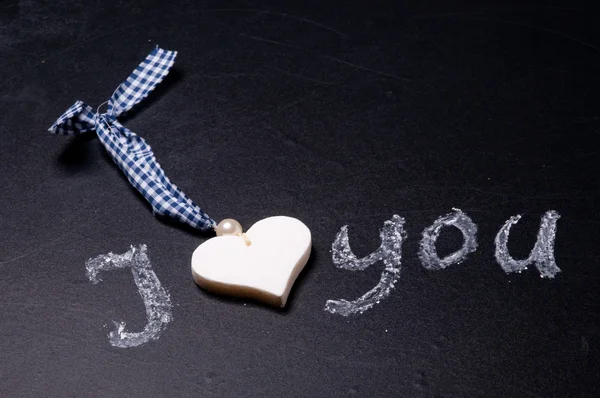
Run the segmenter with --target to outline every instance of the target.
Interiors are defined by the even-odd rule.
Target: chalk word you
[[[331,313],[346,316],[362,313],[389,296],[400,275],[402,251],[402,243],[407,239],[404,229],[405,219],[395,214],[391,220],[385,221],[380,233],[381,244],[379,248],[363,258],[359,258],[352,252],[349,242],[347,225],[342,227],[332,245],[332,260],[336,267],[351,271],[361,271],[380,261],[384,263],[384,269],[376,286],[352,302],[344,299],[326,301],[325,310]],[[462,262],[477,249],[477,226],[466,213],[454,208],[452,212],[439,218],[430,226],[423,230],[418,255],[423,267],[429,270],[440,270]],[[495,238],[495,260],[506,273],[522,272],[530,265],[535,265],[542,277],[552,278],[561,270],[556,264],[554,256],[554,244],[556,232],[556,224],[560,216],[556,211],[550,210],[543,215],[535,244],[528,257],[523,260],[515,260],[509,253],[507,245],[511,228],[520,221],[521,215],[512,216],[500,229]],[[463,234],[463,244],[461,248],[443,258],[439,258],[435,245],[441,231],[444,227],[455,227]]]
[[[125,331],[126,322],[114,322],[116,329],[110,332],[109,341],[111,345],[122,348],[135,347],[150,341],[158,339],[168,323],[172,321],[172,306],[170,298],[154,272],[147,254],[147,245],[141,245],[137,247],[131,246],[130,250],[120,255],[111,253],[90,259],[86,263],[86,275],[92,283],[97,284],[102,280],[97,276],[100,271],[107,271],[117,269],[130,268],[146,309],[147,323],[142,332],[129,332]]]

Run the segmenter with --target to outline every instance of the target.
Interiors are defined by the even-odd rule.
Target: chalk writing
[[[556,264],[554,256],[554,245],[557,226],[556,228],[557,221],[560,217],[559,213],[553,210],[549,210],[543,215],[537,237],[537,240],[528,258],[524,260],[515,260],[510,255],[507,246],[511,227],[520,220],[521,215],[517,215],[510,218],[501,228],[495,238],[495,257],[498,263],[506,273],[520,272],[526,269],[529,265],[534,264],[542,277],[553,278],[561,270]]]
[[[142,332],[125,332],[125,322],[114,322],[116,329],[109,334],[109,341],[112,346],[123,348],[134,347],[159,338],[168,323],[172,321],[172,306],[170,298],[152,269],[150,261],[147,255],[147,247],[143,244],[137,247],[132,246],[130,250],[120,255],[111,253],[90,259],[86,263],[86,274],[90,281],[95,284],[101,281],[97,274],[101,271],[107,271],[117,269],[130,268],[146,309],[146,313],[148,322]]]
[[[359,271],[367,268],[378,261],[383,261],[385,266],[378,284],[372,289],[354,301],[341,300],[327,300],[325,310],[331,313],[345,316],[362,313],[375,305],[388,296],[399,278],[401,266],[401,247],[406,235],[404,229],[405,219],[395,214],[391,220],[385,221],[380,233],[381,244],[379,248],[367,256],[359,259],[352,251],[349,244],[348,231],[348,225],[342,227],[332,245],[332,255],[335,266],[342,269],[353,271]]]
[[[459,209],[453,209],[453,212],[439,218],[429,227],[424,230],[422,234],[422,239],[420,244],[419,257],[424,268],[431,270],[441,270],[453,264],[460,263],[466,259],[468,255],[477,250],[477,240],[476,242],[477,227],[469,217]],[[439,258],[435,245],[442,229],[449,226],[454,226],[460,230],[464,239],[463,246],[458,250],[448,255],[442,259]]]
[[[401,268],[401,246],[406,237],[404,229],[405,219],[395,214],[391,220],[385,222],[380,234],[381,246],[375,251],[360,259],[353,253],[349,245],[348,226],[343,226],[332,244],[332,260],[336,267],[352,271],[364,270],[378,261],[384,261],[385,268],[377,285],[358,299],[351,301],[342,299],[326,301],[325,311],[344,316],[360,314],[371,308],[389,295],[399,277]],[[431,270],[440,270],[465,260],[469,254],[477,251],[477,225],[464,213],[457,208],[450,213],[440,217],[430,226],[424,229],[418,255],[424,268]],[[510,256],[507,245],[511,227],[520,220],[521,215],[512,216],[501,228],[495,238],[495,259],[506,273],[520,272],[532,264],[536,266],[542,277],[552,278],[561,271],[556,264],[554,256],[554,245],[559,215],[555,210],[549,210],[543,215],[535,244],[528,258],[524,260],[515,260]],[[460,249],[440,259],[435,245],[442,229],[453,225],[461,231],[464,241]]]

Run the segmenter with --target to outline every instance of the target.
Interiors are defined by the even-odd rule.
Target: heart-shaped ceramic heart
[[[194,252],[192,258],[192,272],[195,282],[201,287],[209,291],[230,296],[256,299],[271,305],[284,307],[293,284],[308,260],[311,250],[311,233],[307,226],[297,219],[284,216],[275,216],[258,221],[245,233],[246,237],[238,236],[220,236],[210,239],[199,246]]]

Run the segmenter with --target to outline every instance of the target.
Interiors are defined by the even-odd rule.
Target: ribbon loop
[[[90,106],[80,101],[78,101],[74,104],[63,113],[50,128],[49,131],[54,134],[61,135],[77,135],[85,132],[94,130],[96,124],[94,111]]]
[[[52,126],[49,131],[56,134],[69,135],[79,134],[86,131],[95,130],[100,141],[115,162],[127,177],[129,181],[146,199],[150,203],[155,214],[169,216],[200,230],[206,231],[216,229],[216,222],[212,219],[197,205],[173,184],[166,176],[157,161],[151,148],[145,140],[118,122],[117,116],[127,111],[146,97],[165,77],[174,63],[176,52],[156,48],[146,58],[115,91],[108,102],[107,113],[94,112],[90,106],[78,101],[65,112]]]

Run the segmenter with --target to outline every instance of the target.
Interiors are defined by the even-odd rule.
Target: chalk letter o
[[[477,250],[477,242],[476,237],[477,231],[477,227],[469,217],[459,209],[453,209],[453,212],[439,218],[429,227],[423,230],[420,246],[419,257],[423,267],[430,270],[441,270],[455,263],[460,263],[466,259],[468,255]],[[442,259],[439,258],[435,244],[443,227],[453,226],[459,229],[463,235],[464,241],[463,246],[458,250],[448,255]]]

